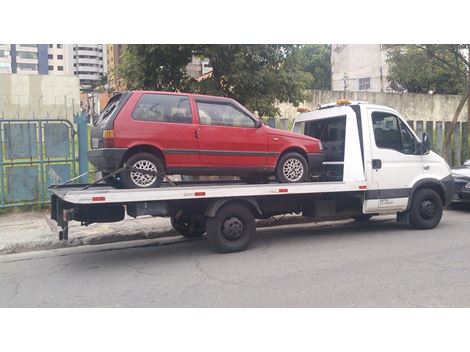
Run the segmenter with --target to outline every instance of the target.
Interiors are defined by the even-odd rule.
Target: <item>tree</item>
[[[194,49],[194,46],[188,45],[174,45],[139,44],[135,45],[127,45],[122,58],[122,62],[117,68],[118,75],[123,78],[128,89],[132,90],[139,89],[145,89],[169,91],[183,90],[189,85],[190,79],[186,72],[186,67],[191,61]]]
[[[443,150],[443,154],[445,157],[450,149],[451,139],[460,114],[465,104],[469,97],[470,89],[470,64],[468,58],[470,48],[470,44],[456,44],[442,45],[419,44],[402,46],[391,49],[388,60],[389,66],[389,72],[388,79],[392,82],[392,86],[398,90],[406,89],[411,92],[426,93],[430,90],[438,93],[457,94],[461,95],[459,103],[454,113],[450,128],[446,132],[444,139]]]
[[[302,64],[303,71],[309,72],[313,75],[314,79],[309,88],[312,89],[316,89],[331,90],[331,45],[317,44],[311,45],[302,45],[291,55]]]
[[[275,105],[276,101],[292,103],[296,106],[307,98],[306,92],[313,82],[313,77],[312,73],[304,71],[300,61],[290,57],[298,48],[293,45],[241,45],[231,44],[229,45],[128,45],[123,58],[123,63],[119,71],[130,90],[138,88],[175,91],[175,90],[217,95],[230,97],[235,99],[252,111],[257,111],[260,116],[273,116],[279,114],[279,110]],[[186,67],[194,56],[208,58],[213,69],[210,75],[204,80],[191,80],[186,73]]]

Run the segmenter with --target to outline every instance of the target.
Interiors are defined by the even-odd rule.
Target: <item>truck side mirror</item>
[[[428,154],[430,150],[431,146],[430,145],[430,141],[428,133],[424,132],[422,136],[422,144],[421,142],[422,147],[421,148],[422,154]]]

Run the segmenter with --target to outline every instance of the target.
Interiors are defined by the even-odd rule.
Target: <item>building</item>
[[[66,46],[63,44],[48,44],[48,74],[53,75],[73,75],[71,68],[67,59],[66,50]]]
[[[186,67],[186,71],[188,75],[192,78],[197,78],[207,74],[212,71],[212,67],[210,66],[209,59],[203,58],[193,57],[192,62]]]
[[[107,71],[106,52],[103,44],[67,44],[65,54],[67,58],[67,67],[69,67],[67,74],[72,74],[79,77],[81,86],[90,86],[99,84],[101,82]]]
[[[382,92],[389,91],[389,84],[386,77],[388,68],[387,61],[387,50],[391,45],[373,44],[360,45],[352,44],[341,45],[337,44],[332,46],[331,60],[332,80],[332,90],[337,91],[359,91]]]
[[[48,48],[47,44],[0,44],[0,73],[36,74],[48,74]]]
[[[121,91],[125,89],[125,86],[123,81],[117,74],[116,70],[117,66],[121,63],[121,58],[126,46],[125,44],[106,44],[107,59],[107,63],[108,83],[110,87],[113,91]]]

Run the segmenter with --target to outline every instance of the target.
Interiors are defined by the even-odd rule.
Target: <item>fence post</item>
[[[452,145],[452,141],[453,140],[449,141],[449,145],[446,151],[446,155],[443,155],[443,158],[450,164],[452,164],[452,150],[451,152]],[[444,124],[444,136],[447,134],[450,129],[451,125],[451,121],[445,121]],[[445,138],[443,138],[443,139],[445,143]]]
[[[426,133],[428,134],[430,141],[431,149],[434,150],[433,145],[435,138],[434,139],[433,126],[433,121],[427,121],[426,124]],[[422,138],[422,136],[418,136],[421,138]]]
[[[461,126],[462,132],[462,161],[466,161],[470,157],[469,153],[468,136],[468,122],[462,122]]]
[[[88,135],[88,128],[87,124],[88,118],[87,114],[85,112],[81,112],[74,117],[74,121],[77,126],[78,146],[79,175],[88,172],[88,158],[87,160],[88,144],[89,140]],[[89,182],[89,176],[87,175],[81,177],[80,182],[85,183]]]
[[[453,165],[460,165],[461,163],[461,137],[460,130],[461,122],[458,122],[456,126],[455,127],[453,134],[452,147],[453,156],[452,161],[453,159]]]
[[[442,121],[436,121],[436,136],[435,149],[436,153],[437,153],[442,156],[443,140],[443,125]]]

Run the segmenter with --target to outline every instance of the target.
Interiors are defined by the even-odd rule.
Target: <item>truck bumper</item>
[[[110,172],[114,171],[119,168],[122,159],[128,148],[101,148],[88,151],[87,155],[89,162],[93,165],[98,169],[106,172]]]
[[[311,171],[318,168],[322,166],[322,164],[325,159],[325,157],[323,153],[307,153],[308,162],[309,168]]]
[[[454,179],[452,175],[449,175],[440,181],[441,185],[443,188],[445,192],[444,193],[444,205],[446,206],[450,204],[452,202],[454,194]]]

